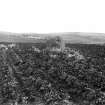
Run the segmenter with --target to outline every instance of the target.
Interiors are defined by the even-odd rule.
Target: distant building
[[[66,53],[68,57],[75,57],[77,60],[84,59],[84,57],[78,50],[69,48],[65,48],[64,53]]]
[[[39,52],[40,54],[40,49],[35,47],[36,46],[32,46],[32,48],[35,52]]]
[[[0,49],[6,49],[7,51],[8,47],[6,45],[2,44],[0,44]]]
[[[16,44],[8,44],[8,47],[12,48],[16,46]]]
[[[50,51],[55,52],[61,52],[61,49],[56,47],[54,47],[50,49]]]

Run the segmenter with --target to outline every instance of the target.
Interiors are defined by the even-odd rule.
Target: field
[[[103,45],[89,44],[66,44],[66,48],[64,51],[60,51],[59,48],[55,48],[55,44],[53,47],[49,46],[45,43],[0,43],[0,105],[105,105],[105,46]],[[54,47],[55,49],[52,48]]]

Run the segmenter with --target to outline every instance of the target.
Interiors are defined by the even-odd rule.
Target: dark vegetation
[[[105,46],[96,45],[74,44],[67,44],[67,48],[68,47],[79,50],[85,58],[85,59],[76,60],[75,57],[69,57],[68,58],[67,53],[61,52],[52,52],[47,49],[44,48],[46,48],[46,44],[34,44],[28,43],[24,44],[20,43],[22,44],[16,44],[19,45],[13,48],[8,48],[8,50],[2,49],[0,51],[0,105],[2,105],[5,103],[16,103],[16,102],[20,105],[30,104],[37,105],[38,103],[46,105],[78,105],[105,105]],[[34,46],[40,49],[40,52],[35,51],[32,47],[33,46]],[[53,54],[57,56],[56,57],[52,57],[49,55]]]

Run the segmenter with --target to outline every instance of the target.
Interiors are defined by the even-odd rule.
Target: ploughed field
[[[19,43],[15,44],[5,43],[1,43],[0,46],[0,105],[105,105],[105,46],[96,45],[74,44],[67,44],[68,50],[68,51],[51,50],[51,48],[46,48],[44,44],[38,44],[26,43],[22,44]],[[82,58],[80,56],[81,54]]]

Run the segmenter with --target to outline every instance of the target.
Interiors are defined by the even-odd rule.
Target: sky
[[[43,33],[71,32],[88,32],[105,33],[105,0],[0,0],[0,31],[14,32],[19,33]]]

